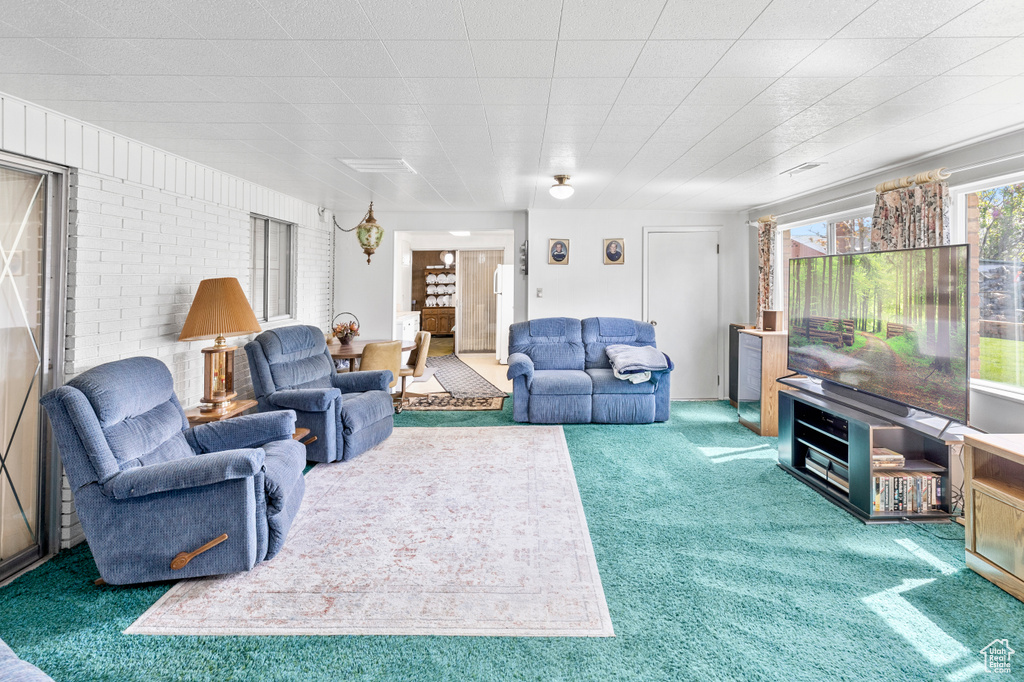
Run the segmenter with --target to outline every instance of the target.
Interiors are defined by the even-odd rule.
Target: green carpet
[[[960,538],[949,542],[913,526],[864,526],[774,466],[776,440],[756,437],[738,424],[727,403],[675,403],[669,423],[647,426],[574,425],[565,429],[616,635],[614,639],[423,637],[173,637],[125,636],[120,633],[167,589],[166,585],[131,588],[92,587],[97,573],[85,546],[65,552],[0,591],[0,635],[20,654],[59,680],[806,680],[944,680],[982,662],[978,651],[995,638],[1008,638],[1011,646],[1024,652],[1024,605],[964,568],[962,530],[957,525],[929,527],[930,532]],[[511,402],[500,412],[445,413],[405,412],[395,419],[399,426],[510,425]],[[1015,672],[1024,672],[1023,652],[1012,660]]]

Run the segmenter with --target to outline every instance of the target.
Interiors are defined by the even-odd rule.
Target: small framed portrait
[[[624,264],[625,259],[624,252],[624,239],[620,238],[604,239],[604,265]]]
[[[549,255],[548,264],[566,265],[569,261],[569,239],[549,239]]]

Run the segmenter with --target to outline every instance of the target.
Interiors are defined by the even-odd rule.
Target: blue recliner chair
[[[314,326],[290,326],[263,332],[245,346],[252,381],[261,412],[288,409],[296,411],[298,427],[308,428],[318,439],[307,446],[306,458],[317,463],[350,459],[383,441],[392,433],[394,410],[388,387],[393,375],[388,370],[343,373],[337,374],[322,332]]]
[[[296,421],[293,413],[245,416],[190,428],[173,389],[172,375],[159,359],[138,357],[105,364],[87,371],[40,399],[47,411],[74,496],[77,513],[102,579],[110,584],[128,584],[248,571],[258,562],[273,558],[282,546],[304,494],[304,446],[292,439]],[[226,535],[226,539],[188,560],[178,554],[192,552]]]
[[[670,415],[670,362],[668,370],[653,372],[650,381],[633,383],[615,378],[605,350],[607,345],[656,346],[654,327],[649,323],[622,318],[597,317],[581,320],[570,318],[545,318],[511,324],[510,331],[508,378],[513,381],[513,419],[518,422],[543,423],[603,423],[636,424],[667,421]]]

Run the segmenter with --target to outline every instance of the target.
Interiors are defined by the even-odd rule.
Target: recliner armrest
[[[518,376],[524,376],[528,385],[531,383],[534,371],[534,364],[531,358],[527,355],[523,353],[514,353],[508,356],[508,364],[507,379],[513,380]]]
[[[253,476],[263,468],[265,454],[262,449],[239,449],[189,457],[162,463],[142,466],[120,472],[102,486],[104,494],[119,499],[137,498],[156,493],[200,487],[225,481]]]
[[[344,393],[351,393],[378,390],[387,391],[391,382],[394,378],[390,370],[369,370],[362,371],[338,373],[331,376],[332,385]]]
[[[291,438],[295,431],[296,414],[291,409],[243,416],[227,420],[198,425],[185,432],[186,439],[194,450],[203,453],[210,453],[243,448],[255,448],[269,442]]]
[[[267,402],[275,407],[310,412],[323,412],[328,410],[335,401],[341,397],[341,392],[335,388],[308,388],[306,389],[293,389],[277,391],[266,397]]]

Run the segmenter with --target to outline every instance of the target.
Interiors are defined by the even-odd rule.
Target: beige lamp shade
[[[245,295],[237,279],[232,277],[201,280],[178,341],[213,339],[222,336],[229,336],[260,332],[261,328]]]

